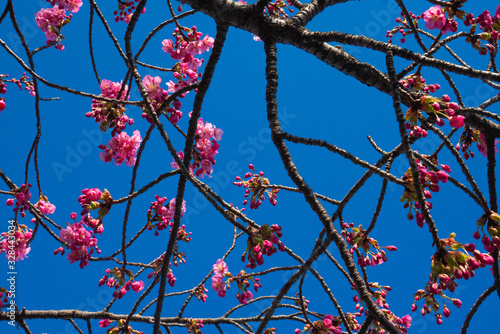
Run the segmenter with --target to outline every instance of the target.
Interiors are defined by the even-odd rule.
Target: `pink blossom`
[[[440,6],[436,4],[436,6],[430,8],[422,14],[422,18],[424,19],[426,28],[429,29],[442,29],[446,24],[446,18]]]
[[[451,300],[454,305],[459,308],[462,306],[462,303],[460,299],[453,299]]]
[[[220,276],[222,276],[228,272],[228,267],[226,263],[221,259],[219,259],[215,262],[217,263],[213,265],[214,274]]]
[[[99,321],[99,327],[105,327],[109,326],[112,322],[110,319],[103,319]]]
[[[41,200],[35,204],[35,207],[39,209],[41,212],[41,213],[45,215],[54,213],[56,208],[55,205],[51,204],[51,203]]]
[[[81,223],[73,223],[72,225],[68,226],[64,229],[60,230],[60,240],[67,243],[71,251],[67,256],[71,263],[78,261],[80,261],[80,267],[83,269],[89,262],[88,260],[95,249],[98,250],[97,245],[97,240],[91,236],[91,232],[86,230]]]
[[[200,41],[199,46],[200,50],[202,50],[203,51],[198,53],[207,52],[212,48],[213,48],[214,40],[214,38],[210,37],[207,35]]]
[[[5,100],[2,98],[0,98],[0,112],[4,110],[6,106]]]
[[[465,123],[464,122],[465,117],[460,115],[454,115],[449,121],[451,126],[455,128],[459,128],[463,127]]]
[[[105,145],[101,145],[98,147],[104,150],[100,155],[101,160],[107,163],[114,159],[115,161],[115,165],[120,165],[126,161],[127,166],[132,166],[135,164],[137,151],[142,141],[142,138],[139,131],[135,130],[132,137],[129,137],[126,132],[122,132],[114,137],[109,141],[108,146]]]
[[[226,293],[226,286],[224,282],[222,280],[222,276],[216,275],[215,274],[212,278],[212,289],[213,289],[217,292],[220,297],[225,297]]]
[[[71,12],[75,13],[78,12],[80,8],[83,4],[81,0],[66,0],[66,9]]]
[[[477,142],[477,147],[479,151],[483,154],[483,156],[487,157],[487,148],[485,142],[485,138],[483,133],[481,133],[480,136],[480,141]],[[496,147],[500,140],[496,139],[494,144],[495,148],[495,154],[498,153],[498,148]]]
[[[166,205],[167,198],[156,195],[155,197],[156,201],[152,202],[147,214],[149,223],[148,224],[148,230],[155,228],[159,231],[163,230],[170,226],[173,226],[173,220],[175,212],[176,200],[177,199],[173,198]],[[186,202],[187,201],[183,200],[181,211],[181,218],[186,211]],[[154,233],[157,235],[159,233]]]
[[[481,29],[484,31],[491,31],[492,29],[493,21],[488,10],[485,10],[484,12],[477,17],[476,22],[480,24]]]
[[[125,115],[125,107],[120,104],[106,102],[93,99],[91,106],[91,111],[86,113],[86,117],[93,117],[96,122],[100,124],[100,129],[105,132],[109,128],[113,128],[112,133],[112,137],[124,130],[127,124],[132,126],[134,120]],[[116,83],[109,80],[103,79],[100,84],[101,93],[100,96],[112,99],[128,100],[129,96],[127,95],[128,89],[128,85],[124,85],[122,82]],[[123,87],[123,90],[119,99],[118,96]]]
[[[19,212],[22,218],[26,216],[24,211],[29,209],[28,203],[31,198],[30,188],[32,184],[24,184],[20,187],[12,190],[14,193],[15,203],[13,199],[7,199],[6,203],[8,207],[9,206],[16,206],[12,209],[15,213]]]
[[[402,317],[403,325],[408,328],[410,328],[411,327],[412,319],[410,315],[406,315]]]
[[[25,225],[20,225],[17,229],[9,230],[9,232],[3,232],[0,236],[0,254],[4,252],[7,259],[11,262],[12,258],[9,254],[10,251],[14,251],[14,259],[16,262],[25,258],[31,249],[27,243],[31,239],[32,235],[32,229],[28,229]]]
[[[47,42],[56,41],[60,34],[60,30],[64,24],[70,20],[70,17],[66,15],[66,12],[64,8],[60,9],[57,5],[52,8],[42,9],[35,14],[35,18],[37,25],[45,34]]]
[[[143,290],[144,288],[144,283],[141,279],[141,281],[134,281],[131,283],[131,287],[134,292],[139,292]]]
[[[182,161],[184,159],[184,155],[183,151],[179,151],[178,153],[177,151],[177,154],[180,160]],[[174,170],[175,169],[179,168],[179,166],[176,162],[175,160],[171,162],[171,166]]]
[[[151,75],[147,75],[143,78],[142,82],[145,87],[147,93],[150,100],[159,100],[162,98],[163,90],[160,86],[162,80],[160,76],[152,77]]]

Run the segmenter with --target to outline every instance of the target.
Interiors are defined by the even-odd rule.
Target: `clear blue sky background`
[[[365,137],[369,134],[386,152],[396,146],[400,140],[391,98],[357,82],[302,51],[281,44],[278,48],[279,93],[278,108],[284,130],[300,136],[324,139],[373,164],[379,157]],[[235,176],[245,174],[249,162],[264,171],[272,183],[292,186],[270,139],[265,109],[265,58],[262,42],[254,42],[250,33],[230,28],[226,44],[204,104],[201,116],[224,131],[212,179],[203,179],[227,201],[241,207],[243,190],[232,185]],[[42,135],[39,147],[39,160],[43,192],[58,209],[51,218],[61,225],[68,223],[70,214],[81,210],[77,200],[83,188],[107,188],[115,199],[127,196],[132,167],[107,165],[99,159],[98,144],[107,144],[112,135],[99,132],[95,121],[84,116],[90,109],[90,100],[40,85],[40,95],[45,98],[60,97],[59,101],[41,102]],[[431,315],[424,317],[410,311],[414,292],[427,283],[433,251],[431,235],[406,218],[407,212],[399,201],[403,188],[390,185],[377,227],[371,234],[383,245],[396,245],[399,250],[388,255],[390,261],[369,270],[370,281],[393,287],[388,299],[391,310],[400,316],[410,313],[414,320],[410,333],[439,333],[442,329],[456,334],[475,298],[494,282],[488,269],[477,270],[477,276],[468,281],[460,280],[456,292],[450,296],[463,300],[462,310],[451,306],[452,316],[439,328]],[[40,228],[27,260],[17,263],[17,305],[29,309],[61,309],[100,310],[110,301],[112,291],[106,287],[98,288],[97,283],[111,264],[93,262],[83,270],[63,257],[51,255],[60,245]],[[183,221],[194,235],[191,243],[179,245],[187,254],[187,262],[174,269],[177,280],[175,288],[167,288],[168,293],[196,286],[231,244],[232,228],[189,184],[186,193],[187,211]],[[52,48],[34,55],[37,73],[51,82],[96,94],[101,93],[87,52],[89,4],[85,4],[63,30],[65,50],[61,52]],[[18,186],[23,183],[26,157],[36,133],[33,97],[9,84],[6,96],[7,107],[0,115],[0,167]],[[283,226],[283,242],[303,258],[308,257],[322,225],[299,194],[281,191],[278,197],[278,207],[272,207],[268,202],[246,214],[260,224],[275,223]],[[321,31],[338,30],[363,35],[385,41],[385,32],[394,26],[399,12],[391,1],[376,0],[341,4],[327,10],[307,26]],[[365,171],[323,149],[291,145],[290,149],[298,169],[315,192],[340,200]],[[471,242],[476,220],[481,214],[480,208],[451,184],[446,184],[433,199],[434,208],[431,212],[437,223],[441,239],[455,231],[463,243]],[[116,82],[124,78],[126,68],[98,19],[94,17],[94,48],[100,77]],[[137,184],[139,188],[170,169],[172,159],[158,133],[154,132],[142,159]],[[355,224],[369,225],[382,183],[380,176],[373,176],[344,210],[344,219]],[[175,197],[177,176],[165,181],[134,201],[128,228],[129,237],[145,223],[147,209],[156,194],[170,198]],[[206,284],[209,290],[207,303],[192,300],[184,315],[194,317],[218,317],[237,303],[235,286],[223,300]],[[44,34],[36,27],[34,15],[45,1],[15,2],[16,14],[31,50],[45,44]],[[353,293],[346,281],[323,255],[315,265],[347,312],[354,312]],[[128,250],[128,261],[149,262],[165,251],[168,234],[164,230],[158,238],[147,232]],[[169,18],[166,2],[150,0],[134,31],[134,51],[152,28]],[[98,242],[104,256],[121,247],[121,226],[125,205],[114,207],[104,220],[105,230]],[[467,106],[476,106],[498,92],[479,82],[454,76]],[[158,66],[171,67],[175,62],[161,50],[161,40],[170,37],[174,27],[170,26],[156,34],[139,60]],[[307,275],[304,293],[314,311],[336,314],[314,277]],[[33,333],[76,333],[67,321],[28,321]],[[262,278],[263,289],[254,296],[275,294],[292,273],[279,273]],[[384,54],[346,46],[348,52],[385,72]],[[1,25],[0,37],[26,61],[23,50],[7,17]],[[201,13],[181,21],[186,26],[196,25],[201,32],[215,37],[214,22]],[[479,185],[486,195],[486,159],[479,155],[468,163]],[[124,23],[113,23],[115,1],[99,4],[123,48]],[[470,46],[457,42],[455,48],[472,66],[486,67],[488,57],[479,57]],[[2,48],[0,72],[19,78],[24,70]],[[232,273],[236,274],[246,265],[239,260],[247,241],[241,239],[227,262]],[[126,107],[135,124],[125,131],[140,130],[143,137],[149,124],[142,119],[139,108]],[[126,314],[139,295],[131,291],[111,308],[112,312]],[[413,145],[420,153],[431,154],[440,143],[430,135]],[[441,83],[441,94],[454,95],[436,70],[423,71],[428,83]],[[487,311],[472,322],[470,333],[482,333],[494,327],[487,320]],[[166,301],[162,316],[176,316],[185,296]],[[279,253],[267,259],[262,269],[293,263],[286,255]],[[269,304],[263,302],[247,306],[236,314],[243,316],[255,316]],[[190,93],[183,101],[181,127],[185,130],[194,93]],[[450,154],[442,153],[439,162],[451,165],[453,177],[465,182]],[[0,208],[0,230],[6,230],[12,209],[2,204]],[[409,166],[406,161],[398,158],[391,169],[400,178]],[[407,6],[418,15],[428,8],[424,2],[408,1]],[[179,151],[183,147],[182,137],[167,125],[167,130]],[[165,83],[172,78],[169,74],[140,68],[141,75],[160,75]],[[498,301],[493,297],[482,306],[481,311],[498,309]],[[302,324],[283,325],[278,323],[278,333],[291,332]],[[33,198],[38,196],[32,163],[30,169]],[[487,9],[468,3],[466,8],[477,15]],[[2,322],[2,332],[13,333],[12,327]],[[131,100],[140,100],[138,92],[132,89]],[[224,327],[224,333],[236,333],[235,327]],[[398,71],[409,63],[397,60]],[[32,227],[29,215],[20,222]],[[138,325],[134,329],[149,331],[151,327]],[[215,327],[205,327],[206,334],[215,332]],[[410,37],[407,46],[418,51]],[[94,333],[104,333],[95,322]],[[325,203],[330,214],[336,208]],[[144,274],[137,278],[150,283]],[[7,267],[6,259],[2,258],[0,265]],[[442,51],[437,56],[449,59]],[[287,295],[295,295],[296,286]],[[497,112],[496,105],[488,111]]]

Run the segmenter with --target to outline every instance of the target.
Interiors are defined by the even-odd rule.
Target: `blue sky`
[[[300,136],[324,139],[373,164],[380,156],[371,146],[365,136],[370,135],[382,149],[389,151],[397,145],[400,139],[391,99],[320,62],[313,56],[287,45],[278,45],[278,52],[278,109],[284,130]],[[248,163],[265,172],[271,183],[292,186],[270,139],[265,106],[265,57],[262,43],[254,41],[249,33],[230,27],[226,44],[204,103],[202,117],[224,131],[212,178],[203,180],[227,201],[241,207],[244,190],[232,185],[234,178],[247,172]],[[132,168],[103,163],[99,158],[98,144],[107,144],[111,132],[101,133],[95,121],[84,116],[90,109],[90,99],[61,92],[41,85],[39,94],[46,99],[59,96],[61,100],[41,102],[42,135],[39,147],[39,160],[43,192],[57,208],[52,218],[60,225],[70,222],[69,214],[81,211],[77,199],[83,188],[107,188],[115,199],[128,195]],[[427,283],[433,251],[430,234],[408,219],[400,199],[403,189],[391,184],[377,226],[371,235],[382,245],[397,245],[398,251],[389,254],[387,263],[369,269],[369,280],[393,287],[388,299],[391,310],[400,316],[410,313],[414,320],[410,333],[458,332],[467,311],[476,299],[494,281],[488,269],[478,270],[477,276],[467,281],[460,280],[454,296],[464,302],[461,310],[451,306],[452,316],[439,328],[431,315],[424,317],[410,311],[414,292]],[[63,257],[51,255],[60,245],[40,228],[27,260],[17,263],[17,305],[29,309],[63,309],[100,310],[110,301],[112,290],[96,285],[106,269],[115,265],[95,262],[83,270]],[[167,293],[192,288],[205,276],[231,244],[232,228],[189,184],[186,192],[187,212],[183,219],[194,240],[180,246],[187,254],[187,262],[174,269],[177,281],[174,289],[167,287]],[[34,55],[37,73],[51,82],[96,94],[101,92],[91,69],[88,48],[88,27],[89,5],[85,3],[63,31],[65,51],[49,49]],[[0,115],[0,168],[18,185],[23,184],[25,160],[36,133],[34,107],[34,98],[10,85],[6,95],[7,107]],[[280,191],[276,208],[266,202],[257,210],[247,211],[248,216],[260,224],[278,224],[283,226],[283,242],[303,258],[308,257],[322,226],[299,194]],[[290,150],[300,173],[316,192],[340,200],[365,171],[323,149],[289,144]],[[399,13],[390,0],[340,4],[327,10],[307,26],[321,31],[336,30],[359,34],[385,41],[385,31],[392,28]],[[476,220],[482,213],[475,203],[448,183],[434,197],[432,215],[437,223],[441,239],[456,231],[458,241],[471,242]],[[100,77],[116,82],[124,78],[126,68],[96,16],[93,37]],[[136,186],[142,186],[170,169],[172,159],[158,133],[154,132],[141,162]],[[344,210],[344,219],[357,225],[369,226],[382,182],[380,177],[374,175]],[[143,226],[150,203],[156,194],[170,198],[175,197],[177,176],[163,182],[135,200],[129,221],[129,235]],[[192,300],[185,314],[191,317],[216,317],[237,304],[235,286],[223,300],[206,284],[209,290],[207,303]],[[315,265],[347,312],[354,312],[353,291],[323,255]],[[44,34],[35,26],[34,15],[46,3],[34,1],[15,5],[17,17],[31,49],[45,44]],[[121,246],[121,226],[125,205],[118,205],[104,218],[105,232],[97,239],[103,255],[111,254]],[[128,251],[130,261],[149,262],[165,251],[168,235],[164,230],[158,238],[147,232]],[[134,31],[134,51],[151,29],[168,17],[165,2],[149,2]],[[498,93],[481,82],[452,75],[457,81],[467,106],[475,106]],[[161,50],[161,40],[171,37],[173,26],[168,26],[152,39],[140,60],[158,66],[171,67],[175,62]],[[312,276],[307,276],[304,293],[314,311],[336,314],[325,295],[318,293],[320,286]],[[68,322],[44,320],[27,322],[34,333],[60,334],[76,332]],[[347,46],[346,51],[385,72],[385,55]],[[188,27],[196,25],[201,32],[215,37],[215,25],[210,18],[197,13],[181,22]],[[27,61],[10,22],[7,17],[1,25],[0,38]],[[260,279],[264,287],[255,296],[274,294],[289,276],[280,272]],[[486,195],[486,159],[479,154],[467,164]],[[124,23],[113,22],[114,3],[99,4],[123,48]],[[0,72],[19,78],[24,71],[2,48]],[[470,46],[457,42],[456,49],[473,66],[486,67],[487,58],[478,56]],[[231,272],[236,275],[245,265],[239,259],[247,241],[241,239],[227,261]],[[143,137],[149,124],[142,119],[139,108],[127,107],[127,115],[136,121],[126,131],[140,130]],[[131,291],[110,310],[124,315],[139,295]],[[431,135],[412,146],[421,153],[432,153],[440,143]],[[435,70],[424,70],[427,83],[441,83],[441,93],[454,94]],[[262,269],[294,263],[284,254],[278,253],[267,259]],[[492,328],[484,314],[473,319],[471,333],[481,333]],[[185,297],[175,297],[165,305],[163,316],[175,316]],[[183,102],[184,115],[179,124],[185,131],[194,94],[190,92]],[[439,161],[450,165],[453,177],[465,181],[450,154],[442,154]],[[269,304],[262,301],[243,308],[237,315],[253,316]],[[392,173],[400,178],[409,166],[401,157],[393,163]],[[12,216],[11,208],[1,204],[0,209],[2,231]],[[171,127],[165,126],[177,149],[183,148],[182,137]],[[419,15],[428,8],[424,2],[408,1],[407,6]],[[165,83],[173,78],[167,73],[140,68],[141,75],[160,75]],[[291,332],[302,324],[276,324],[279,333]],[[480,309],[498,308],[498,301],[492,297]],[[30,182],[35,184],[33,163],[30,164]],[[483,10],[468,4],[467,9],[478,14]],[[141,99],[136,89],[132,89],[131,100]],[[418,50],[410,37],[405,46]],[[408,62],[396,61],[397,69],[401,70]],[[224,327],[224,333],[237,333],[233,327]],[[94,333],[104,333],[95,322]],[[206,333],[214,333],[215,327],[205,327]],[[336,207],[324,204],[330,214]],[[133,327],[147,331],[150,327],[138,325]],[[2,323],[8,334],[13,328]],[[138,279],[150,282],[143,273]],[[21,222],[33,227],[26,217]],[[32,192],[34,197],[39,194],[34,185]],[[498,107],[492,106],[488,111],[497,112]],[[339,258],[338,253],[331,246],[330,251]],[[295,295],[296,285],[287,295]],[[450,60],[443,52],[436,55]]]

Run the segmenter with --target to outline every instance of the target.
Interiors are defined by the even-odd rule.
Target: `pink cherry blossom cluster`
[[[258,289],[262,287],[262,285],[259,278],[255,277],[249,276],[242,270],[239,275],[232,280],[236,281],[239,291],[236,295],[236,297],[241,304],[245,305],[248,301],[253,299],[253,295],[249,289],[252,281],[253,287],[255,292],[258,292]]]
[[[201,319],[191,319],[186,323],[186,327],[188,331],[188,333],[198,334],[202,334],[202,332],[200,328],[203,328],[203,320]]]
[[[485,55],[489,52],[496,52],[496,46],[500,37],[500,29],[499,25],[500,21],[500,4],[496,9],[495,15],[492,18],[490,13],[487,9],[476,18],[470,13],[465,14],[464,24],[467,26],[471,26],[470,31],[470,36],[466,38],[466,42],[471,43],[472,47],[478,51],[480,55]],[[483,32],[476,34],[477,28],[477,24]],[[483,44],[483,41],[487,41],[488,43]]]
[[[235,278],[228,270],[227,264],[222,259],[218,259],[216,263],[213,267],[214,276],[212,278],[212,288],[217,292],[220,297],[225,297],[231,283],[236,282],[239,291],[236,295],[236,297],[241,304],[245,305],[248,301],[253,299],[253,295],[251,291],[248,290],[253,282],[253,287],[256,292],[262,285],[257,277],[256,279],[242,270]],[[225,282],[223,280],[224,276],[229,279]]]
[[[305,333],[318,334],[342,334],[342,330],[340,326],[342,322],[338,323],[340,319],[336,319],[333,315],[326,314],[323,320],[314,321],[312,325],[308,323],[304,327],[302,331],[299,329],[295,329],[294,333],[297,334]]]
[[[117,334],[121,333],[132,334],[144,334],[144,332],[136,330],[133,329],[130,325],[126,326],[126,319],[121,319],[114,321],[113,321],[109,319],[103,319],[99,321],[99,327],[103,328],[108,326],[113,323],[115,322],[117,323],[108,329],[107,328],[106,334]]]
[[[45,0],[53,6],[57,5],[59,9],[63,9],[65,8],[69,11],[74,13],[78,12],[80,8],[83,4],[81,0]]]
[[[195,170],[195,175],[203,177],[212,173],[213,169],[212,165],[215,165],[215,157],[220,146],[218,142],[219,140],[220,142],[223,132],[220,128],[217,128],[209,122],[204,123],[202,118],[199,118],[197,122],[197,128],[195,138],[196,143],[195,146],[198,154],[193,154],[193,167]]]
[[[401,33],[402,37],[400,40],[401,43],[405,43],[406,39],[406,36],[411,34],[413,33],[409,24],[403,12],[401,12],[401,17],[396,18],[395,21],[400,24],[399,26],[395,27],[391,30],[386,31],[386,37],[388,37],[389,38],[388,43],[392,43],[392,39],[396,33]],[[414,25],[418,27],[418,23],[417,21],[421,17],[414,14],[410,11],[409,13]]]
[[[268,224],[264,224],[260,229],[250,228],[252,233],[248,238],[247,243],[247,247],[240,259],[244,262],[246,257],[249,261],[245,268],[253,269],[264,263],[264,255],[270,256],[277,252],[277,249],[284,251],[285,247],[283,243],[278,239],[282,237],[282,227],[276,224],[272,224],[270,228]]]
[[[488,218],[488,214],[483,214],[477,221],[478,229],[472,234],[475,239],[481,239],[482,242],[485,250],[489,252],[493,252],[497,249],[500,250],[500,227],[498,223],[500,223],[500,216],[496,212],[490,211]],[[479,231],[480,229],[484,236],[481,238],[481,234]],[[484,230],[486,226],[487,234]]]
[[[447,10],[440,7],[442,6],[437,5],[430,8],[421,15],[421,18],[424,20],[426,28],[431,30],[434,29],[440,29],[441,33],[444,34],[449,31],[453,33],[457,32],[458,28],[458,24],[455,20],[453,16],[449,14],[448,19],[443,12]]]
[[[7,91],[7,86],[6,82],[15,83],[22,91],[24,85],[26,89],[32,97],[36,95],[34,88],[33,81],[28,79],[29,78],[24,71],[22,77],[19,79],[13,78],[8,80],[9,74],[0,74],[0,94],[5,94]],[[4,110],[6,106],[5,99],[6,98],[0,97],[0,112]]]
[[[80,268],[83,268],[89,264],[89,259],[94,250],[98,253],[101,253],[97,245],[97,239],[93,237],[92,233],[86,230],[84,226],[80,222],[76,222],[60,230],[60,239],[68,245],[70,252],[67,257],[71,264],[80,260]],[[64,256],[64,248],[60,247],[54,251],[54,255],[60,253]]]
[[[156,229],[155,234],[157,236],[160,234],[157,232],[166,229],[168,226],[173,227],[173,220],[175,212],[176,199],[172,198],[167,204],[167,198],[156,195],[155,197],[156,201],[151,203],[150,208],[147,213],[147,220],[148,218],[147,229],[149,230]],[[181,218],[186,211],[185,201],[183,201],[181,211]]]
[[[387,309],[381,309],[382,313],[383,313],[385,318],[386,318],[397,328],[400,333],[404,334],[408,333],[408,329],[411,327],[412,319],[410,315],[406,315],[401,318],[397,316],[391,311]],[[370,326],[366,333],[369,334],[384,334],[388,333],[381,325],[378,321],[374,321]]]
[[[388,293],[393,289],[389,286],[382,286],[375,282],[369,282],[368,285],[372,297],[380,308],[385,317],[397,328],[400,333],[407,333],[409,328],[411,327],[412,319],[410,315],[406,315],[402,317],[396,316],[393,312],[389,310],[389,305],[386,300]],[[363,307],[358,295],[354,295],[353,300],[356,304],[356,309],[359,311],[347,317],[354,320],[349,321],[349,325],[353,331],[357,331],[362,327],[356,322],[356,317],[364,315],[368,316],[368,311]],[[386,333],[385,329],[381,326],[379,322],[375,321],[368,327],[367,333],[373,334]],[[352,289],[355,289],[354,285]]]
[[[152,273],[148,274],[148,279],[150,279],[160,273],[163,263],[165,255],[163,254],[158,258],[156,259],[152,265],[154,269]],[[171,263],[169,263],[169,267],[168,272],[166,277],[168,282],[171,287],[174,287],[176,280],[175,276],[170,268],[171,267]]]
[[[290,16],[286,13],[285,9],[289,10],[288,11],[288,12],[293,13],[294,11],[292,2],[289,0],[276,0],[274,1],[269,3],[264,10],[264,13],[266,13],[270,16],[277,19],[286,19]]]
[[[223,132],[223,131],[208,122],[204,123],[202,118],[199,118],[197,122],[197,128],[195,136],[195,141],[196,143],[192,153],[193,161],[190,167],[190,172],[198,177],[201,176],[203,179],[206,174],[210,177],[213,170],[213,165],[216,165],[215,157],[220,147],[219,140],[220,142]],[[185,155],[180,150],[177,154],[182,161]],[[174,160],[171,164],[172,168],[180,168]]]
[[[8,206],[14,206],[13,210],[16,214],[16,216],[19,211],[21,217],[25,218],[25,213],[24,211],[29,209],[28,203],[31,197],[31,194],[29,189],[33,185],[29,184],[27,185],[23,184],[22,186],[16,189],[13,189],[10,191],[14,194],[15,200],[11,198],[7,199],[6,204]]]
[[[147,75],[143,78],[142,82],[148,94],[148,98],[150,101],[155,111],[160,107],[168,96],[168,91],[167,91],[160,87],[162,80],[160,76],[152,77],[151,75]],[[172,124],[176,124],[183,114],[180,110],[182,104],[177,98],[173,100],[172,106],[167,107],[166,111],[170,114],[169,119]],[[142,117],[146,119],[149,123],[153,124],[153,118],[149,114],[148,110],[144,105]]]
[[[463,244],[455,240],[456,234],[452,232],[449,237],[445,239],[441,239],[442,245],[431,258],[431,271],[430,278],[424,289],[419,290],[414,294],[415,301],[422,299],[426,301],[422,307],[421,314],[425,315],[433,311],[438,324],[442,324],[442,316],[439,311],[440,307],[439,302],[434,298],[439,295],[443,302],[443,316],[448,317],[451,312],[447,307],[445,303],[445,299],[450,299],[455,306],[460,307],[462,303],[459,299],[451,299],[444,294],[445,289],[453,293],[458,285],[456,280],[463,278],[467,280],[471,277],[475,276],[475,269],[483,268],[494,263],[493,257],[486,253],[481,253],[475,249],[475,245],[471,243],[467,244]],[[412,306],[412,311],[417,311],[417,306],[415,302]],[[469,252],[474,254],[470,256]]]
[[[459,128],[464,126],[465,117],[461,115],[457,115],[456,112],[459,108],[458,104],[450,101],[450,97],[446,94],[439,98],[434,97],[427,94],[436,92],[440,88],[440,84],[435,84],[427,85],[424,78],[420,75],[420,69],[415,73],[410,75],[399,81],[400,84],[409,89],[420,93],[424,93],[425,95],[421,97],[419,103],[409,108],[405,114],[405,118],[408,122],[405,125],[406,129],[410,130],[409,135],[418,138],[427,136],[427,131],[423,129],[418,125],[418,121],[422,118],[421,110],[435,117],[435,121],[438,126],[443,126],[445,123],[443,119],[446,119],[453,128]]]
[[[500,38],[500,27],[498,23],[500,22],[500,4],[496,9],[495,15],[492,17],[488,10],[483,11],[476,19],[472,13],[467,13],[458,6],[452,5],[443,7],[436,5],[424,12],[420,17],[424,20],[426,28],[431,29],[439,29],[444,34],[449,31],[455,33],[458,29],[458,25],[455,18],[463,20],[465,26],[471,26],[469,36],[464,40],[471,44],[474,49],[478,50],[479,54],[485,55],[489,52],[495,52],[495,46]],[[478,25],[482,32],[477,33]],[[487,41],[488,43],[483,44],[482,41]]]
[[[220,297],[226,297],[226,289],[231,287],[228,282],[223,282],[223,277],[226,276],[231,277],[229,276],[233,276],[229,273],[227,264],[222,259],[218,259],[214,265],[213,264],[213,269],[214,275],[212,278],[212,283],[211,285],[212,289],[216,291]]]
[[[363,229],[362,224],[355,228],[353,223],[348,224],[344,222],[341,233],[350,246],[351,255],[357,249],[362,251],[361,257],[359,257],[357,262],[359,265],[364,267],[369,266],[373,266],[387,262],[386,252],[380,248],[384,248],[390,251],[395,251],[398,249],[394,246],[379,247],[378,241],[366,235],[366,230]],[[372,251],[371,248],[372,246],[376,252]]]
[[[98,124],[99,122],[101,131],[106,132],[108,128],[113,128],[112,133],[113,138],[117,134],[121,133],[125,128],[127,124],[132,126],[134,120],[125,115],[125,107],[121,104],[113,102],[107,102],[94,99],[93,98],[91,106],[91,111],[86,113],[86,117],[93,117]],[[101,92],[100,96],[112,99],[128,100],[129,96],[127,94],[128,90],[128,86],[121,83],[116,83],[109,80],[103,79],[100,84]]]
[[[41,213],[45,215],[52,214],[54,213],[56,208],[55,205],[51,204],[46,196],[40,195],[39,197],[39,201],[34,205]]]
[[[15,223],[12,227],[12,229],[9,228],[9,232],[5,232],[1,233],[0,238],[0,254],[4,252],[6,257],[11,262],[13,258],[15,261],[24,260],[27,256],[31,249],[28,244],[28,242],[31,238],[33,236],[32,229],[27,228],[25,225],[19,225]]]
[[[81,223],[92,228],[95,234],[101,235],[104,230],[102,220],[108,213],[112,205],[113,200],[108,190],[106,188],[102,193],[99,188],[94,188],[88,189],[89,188],[82,190],[82,195],[77,199],[82,207],[81,216]],[[98,217],[94,218],[88,213],[92,210],[98,210]],[[76,221],[76,213],[72,213],[71,218]]]
[[[131,18],[134,13],[136,8],[135,3],[139,2],[141,0],[135,0],[133,1],[118,1],[118,10],[114,11],[115,18],[115,22],[123,21],[127,24],[130,23]],[[142,15],[146,12],[146,8],[144,7],[141,12]]]
[[[448,175],[451,171],[450,166],[438,164],[436,156],[423,156],[436,165],[437,165],[442,169],[437,171],[429,170],[420,160],[416,159],[417,167],[419,171],[419,178],[421,186],[423,190],[426,201],[425,203],[428,209],[432,209],[432,203],[428,201],[432,196],[431,192],[439,192],[440,189],[439,182],[446,183],[448,180]],[[404,202],[404,208],[410,208],[407,216],[409,220],[413,220],[414,216],[411,209],[415,209],[416,222],[419,227],[423,227],[424,223],[424,217],[420,211],[421,207],[418,201],[417,194],[413,183],[414,178],[410,169],[409,168],[401,178],[405,185],[405,189],[402,195],[401,202]]]
[[[51,0],[47,0],[54,8],[43,8],[35,14],[35,19],[39,28],[44,32],[48,44],[55,41],[57,42],[56,48],[62,51],[65,47],[59,42],[63,38],[61,34],[61,30],[63,26],[69,23],[72,18],[72,14],[66,15],[66,9],[71,12],[77,13],[82,5],[82,0],[61,0],[57,1]]]
[[[103,193],[100,189],[96,188],[86,188],[81,191],[83,194],[79,196],[78,201],[82,207],[81,215],[85,215],[86,214],[91,210],[93,210],[99,207],[99,205],[98,201],[100,201],[102,197]]]
[[[236,180],[233,184],[239,187],[243,186],[246,189],[244,197],[247,198],[251,192],[250,203],[250,209],[257,209],[262,203],[265,199],[265,194],[267,194],[269,201],[275,207],[277,203],[276,199],[280,189],[272,188],[268,179],[263,177],[265,172],[261,171],[257,174],[253,165],[249,163],[248,167],[253,172],[247,172],[244,176],[247,180],[243,181],[241,177],[237,175]],[[248,199],[243,200],[243,205],[246,205],[248,203]]]
[[[99,288],[105,284],[111,288],[115,288],[113,295],[114,298],[120,299],[131,289],[135,292],[139,292],[143,290],[144,286],[144,281],[134,281],[134,275],[131,271],[126,269],[125,272],[122,268],[116,267],[115,268],[106,270],[106,275],[99,280]]]
[[[456,146],[457,151],[462,151],[466,160],[470,157],[474,159],[475,155],[470,149],[470,147],[473,143],[477,143],[477,148],[483,156],[487,157],[487,149],[485,141],[485,137],[483,133],[476,129],[465,125],[463,132],[460,137],[459,142]],[[500,140],[495,139],[494,143],[495,147],[495,154],[499,152],[496,146]]]
[[[115,165],[120,165],[125,161],[127,166],[132,166],[135,164],[136,160],[137,151],[142,141],[142,138],[140,134],[139,130],[135,130],[130,138],[125,131],[111,138],[107,145],[99,145],[100,149],[105,150],[100,155],[101,160],[108,163],[114,159]]]
[[[206,300],[208,296],[206,293],[208,292],[208,288],[207,290],[204,285],[199,285],[195,290],[195,295],[198,299],[199,301],[206,302]]]
[[[175,42],[170,39],[166,39],[162,41],[162,50],[171,56],[171,58],[179,61],[173,68],[174,72],[174,76],[178,81],[175,83],[171,81],[167,83],[168,91],[172,93],[184,87],[196,82],[201,75],[198,71],[199,67],[203,64],[204,60],[193,57],[195,56],[207,52],[213,47],[214,39],[207,35],[202,39],[202,33],[197,31],[197,29],[194,25],[191,29],[187,29],[187,34],[181,33],[178,27],[175,29],[173,35]]]

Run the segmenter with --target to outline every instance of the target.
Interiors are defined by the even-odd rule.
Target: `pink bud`
[[[109,319],[101,319],[103,320],[99,321],[99,327],[106,327],[110,325],[112,321]]]
[[[465,117],[460,115],[456,115],[452,117],[449,122],[450,122],[450,125],[455,128],[460,128],[464,126],[464,121]]]
[[[459,308],[463,305],[462,304],[461,300],[457,299],[453,299],[451,300],[454,305]]]

